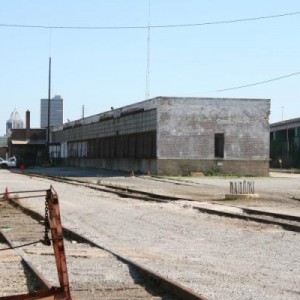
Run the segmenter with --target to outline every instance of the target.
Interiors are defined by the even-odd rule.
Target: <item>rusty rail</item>
[[[106,251],[111,254],[124,263],[131,266],[147,280],[145,281],[154,282],[155,285],[160,287],[170,294],[176,297],[176,299],[189,300],[208,300],[204,296],[196,293],[190,289],[185,287],[182,285],[153,271],[139,264],[124,256],[101,245],[88,238],[85,237],[68,228],[64,227],[63,230],[74,237],[95,247]],[[17,203],[18,206],[28,214],[32,214],[36,217],[40,219],[41,215],[35,212],[31,211],[31,209],[23,207],[20,203]],[[63,271],[64,267],[62,262],[64,261],[64,257],[60,257],[59,255],[55,255],[55,259],[60,258],[57,262],[58,269]],[[61,276],[60,279],[61,287],[64,287],[64,282],[67,282],[67,278],[63,274],[67,275],[67,272],[60,272]],[[53,193],[47,197],[52,200],[48,203],[54,203],[58,200],[55,195],[57,194]],[[62,233],[62,227],[61,227],[57,236],[54,231],[54,237],[52,234],[52,238],[60,240]],[[56,215],[53,211],[50,204],[49,207],[49,214]],[[67,286],[65,292],[68,292],[68,288]],[[58,247],[55,251],[59,251]],[[65,299],[72,299],[70,298],[62,298]],[[50,193],[49,189],[46,191]]]
[[[68,228],[64,227],[66,231],[70,234],[83,241],[93,246],[106,251],[113,255],[121,261],[133,267],[142,275],[150,281],[156,282],[157,286],[163,287],[167,292],[180,299],[185,300],[209,300],[202,295],[197,293],[196,293],[190,289],[185,287],[182,285],[153,271],[126,257],[116,252],[109,249],[102,245],[95,242],[89,238],[83,236]]]
[[[63,234],[63,228],[61,223],[59,203],[57,194],[51,185],[48,190],[17,191],[10,193],[6,187],[5,192],[0,194],[2,197],[1,201],[7,201],[14,204],[17,202],[11,200],[16,200],[18,194],[23,193],[37,193],[46,192],[42,195],[29,195],[20,198],[29,198],[45,196],[45,206],[48,208],[49,214],[45,215],[45,224],[48,224],[51,231],[51,240],[48,236],[47,242],[50,246],[52,241],[58,276],[60,284],[60,287],[51,286],[48,282],[22,253],[22,252],[16,248],[20,248],[20,246],[14,247],[8,236],[3,232],[1,230],[1,234],[5,239],[8,245],[21,257],[24,262],[36,276],[40,283],[46,287],[46,290],[19,295],[0,297],[1,300],[26,300],[43,299],[46,297],[52,297],[48,299],[72,300],[70,290],[64,245]]]

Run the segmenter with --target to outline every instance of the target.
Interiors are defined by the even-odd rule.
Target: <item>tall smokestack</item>
[[[26,139],[28,140],[30,137],[30,112],[28,109],[26,112]]]

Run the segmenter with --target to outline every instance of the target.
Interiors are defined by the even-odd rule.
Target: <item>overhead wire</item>
[[[297,12],[293,12],[278,14],[263,16],[246,18],[227,20],[215,21],[199,23],[174,24],[158,25],[150,25],[150,21],[146,26],[56,26],[36,25],[16,24],[12,24],[0,23],[0,27],[17,28],[45,29],[50,30],[50,36],[52,28],[53,29],[82,30],[114,30],[143,29],[147,29],[149,34],[149,29],[160,28],[169,28],[190,27],[194,27],[214,25],[230,24],[235,23],[255,21],[292,16],[300,15],[300,11],[295,11]],[[268,83],[270,82],[279,80],[298,75],[300,74],[300,72],[296,72],[290,74],[262,81],[244,85],[221,89],[215,90],[215,92],[222,92],[231,90],[235,90]]]
[[[262,81],[249,84],[247,84],[239,86],[227,88],[221,89],[216,90],[215,92],[222,92],[231,90],[235,90],[249,87],[258,85],[265,84],[271,82],[276,81],[290,77],[297,76],[295,75],[300,75],[300,72],[297,72],[293,73],[286,75],[275,78],[270,79]]]
[[[0,23],[0,27],[19,28],[54,29],[82,30],[113,30],[142,29],[167,28],[190,27],[194,27],[214,25],[218,25],[235,23],[244,22],[256,21],[275,18],[279,18],[291,16],[300,15],[300,11],[295,11],[297,12],[292,12],[280,14],[271,15],[255,17],[237,19],[216,21],[207,22],[199,23],[174,24],[158,25],[149,25],[151,24],[140,26],[57,26],[37,25],[15,24],[4,23]]]

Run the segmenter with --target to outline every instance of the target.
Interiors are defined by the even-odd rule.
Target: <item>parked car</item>
[[[14,156],[10,158],[6,159],[8,160],[3,160],[5,159],[0,158],[0,167],[3,168],[10,168],[17,167],[17,160],[15,156]]]

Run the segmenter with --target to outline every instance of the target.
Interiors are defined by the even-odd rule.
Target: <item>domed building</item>
[[[14,111],[11,113],[10,118],[6,123],[6,132],[7,136],[9,133],[10,135],[11,129],[20,129],[24,128],[24,122],[21,118],[18,112],[17,112],[15,108]]]

